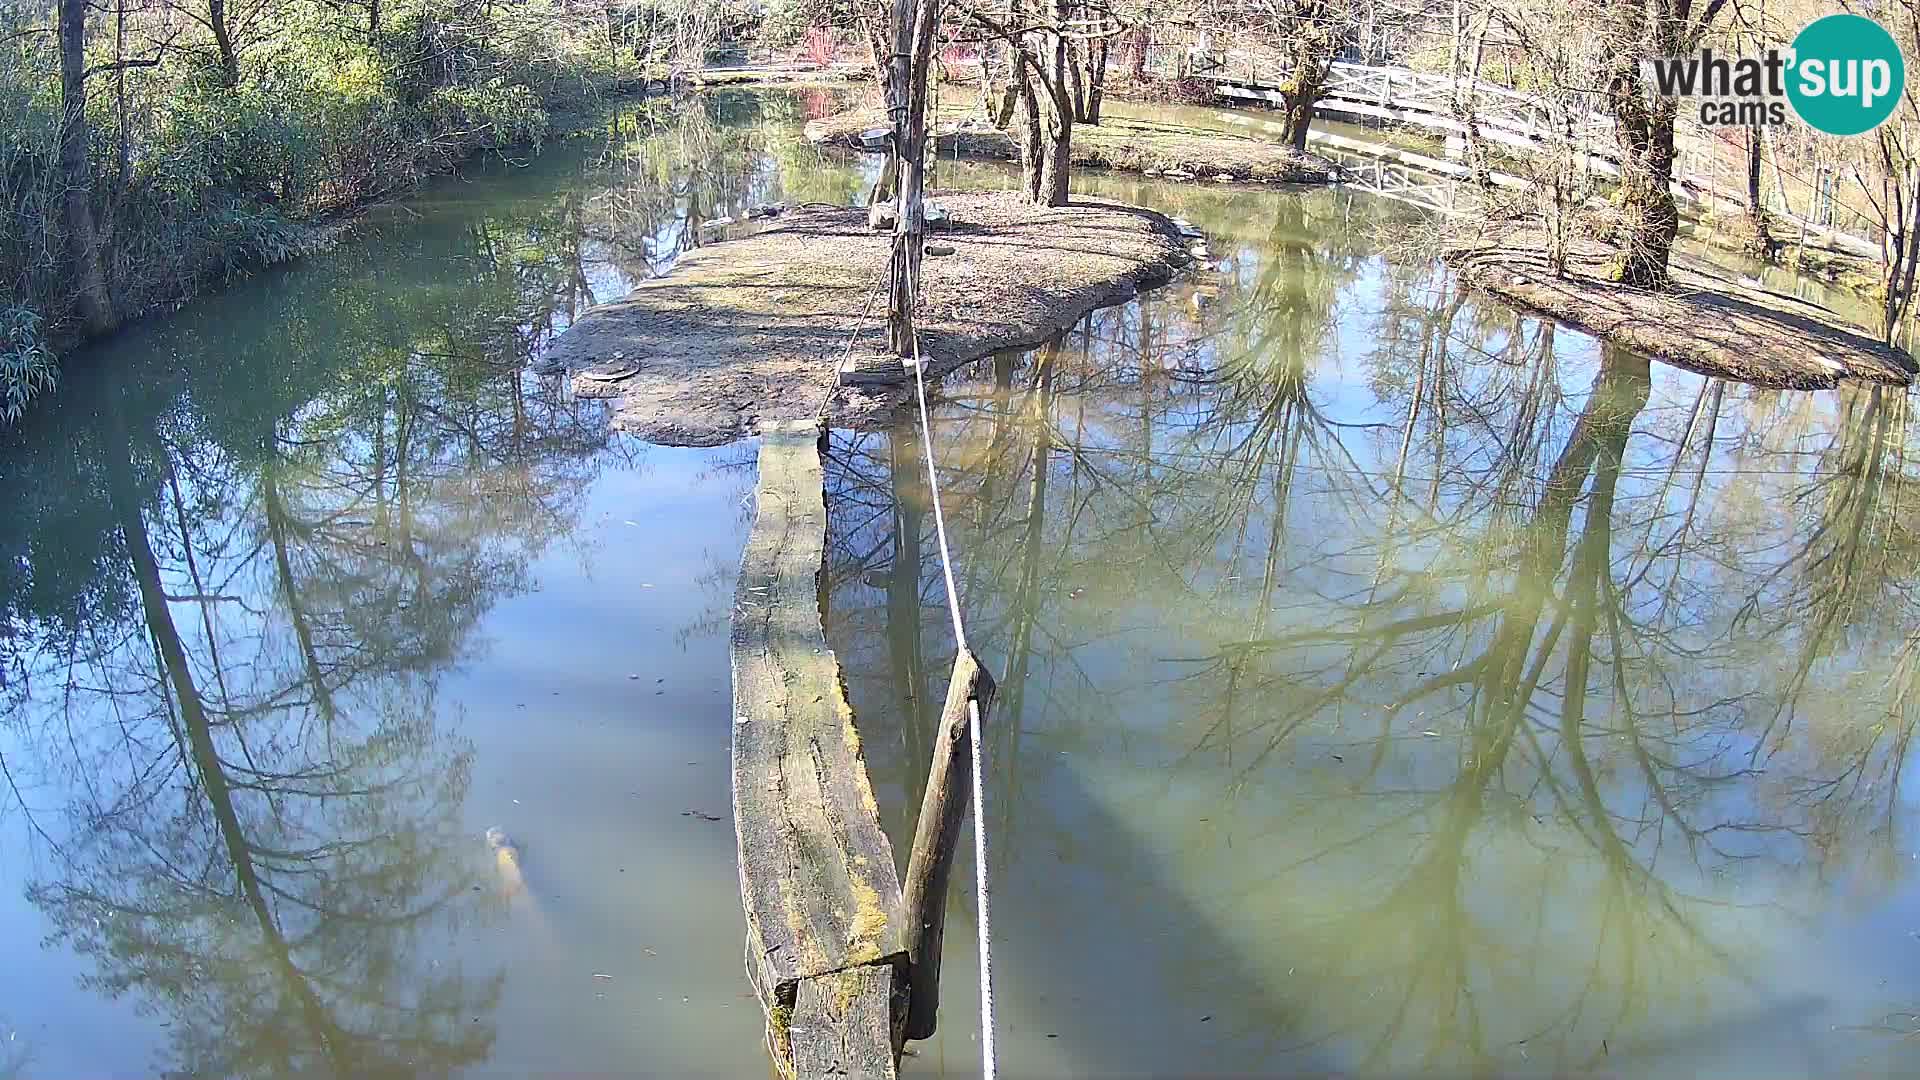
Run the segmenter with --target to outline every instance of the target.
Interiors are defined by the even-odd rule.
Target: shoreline
[[[1814,307],[1792,298],[1743,287],[1730,273],[1710,274],[1675,263],[1673,273],[1682,291],[1655,299],[1575,270],[1559,282],[1539,264],[1538,248],[1495,241],[1458,245],[1440,255],[1472,285],[1500,299],[1649,356],[1707,374],[1773,387],[1824,388],[1854,378],[1908,386],[1915,376],[1911,357],[1879,344],[1824,309],[1793,313],[1781,307]],[[1192,128],[1153,124],[1116,116],[1099,125],[1076,125],[1074,165],[1134,172],[1168,181],[1322,183],[1332,181],[1339,167],[1314,155],[1301,155],[1270,141]],[[165,316],[254,275],[331,249],[360,229],[379,208],[402,203],[429,181],[453,174],[489,153],[511,153],[514,148],[481,147],[390,190],[289,227],[295,238],[282,258],[212,267],[191,294],[138,311],[105,336],[64,335],[51,350],[59,363],[148,319]],[[1005,159],[1014,155],[1013,137],[978,120],[975,108],[956,104],[940,110],[931,133],[945,151]],[[702,91],[807,85],[808,79],[848,86],[846,71],[804,65],[787,68],[709,69],[687,79],[733,73],[737,78],[695,83]],[[653,80],[621,84],[595,108],[554,114],[546,142],[578,138],[609,112],[672,92],[665,84]],[[878,110],[859,107],[806,123],[805,137],[817,146],[859,147],[859,132],[877,122]],[[1767,323],[1769,343],[1756,350],[1712,332],[1734,310],[1746,325]],[[1034,344],[1048,335],[1040,333],[999,347]],[[1141,285],[1103,301],[1121,303]],[[1201,162],[1198,147],[1214,151]]]
[[[491,154],[503,156],[541,146],[534,156],[545,152],[544,144],[577,138],[587,133],[597,121],[623,105],[671,93],[668,84],[635,80],[615,85],[595,108],[549,113],[550,129],[537,144],[523,142],[505,146],[478,146],[446,162],[443,167],[423,173],[393,187],[324,211],[310,218],[284,222],[292,236],[282,257],[270,260],[247,258],[208,265],[197,277],[197,282],[189,293],[128,312],[112,330],[99,336],[69,331],[46,344],[56,364],[63,366],[81,351],[110,341],[150,319],[167,317],[199,299],[212,296],[254,276],[331,250],[365,224],[365,218],[385,206],[399,205],[427,184],[456,174],[462,168]],[[51,392],[59,393],[57,382]]]
[[[1074,167],[1111,169],[1183,180],[1322,184],[1336,181],[1340,171],[1337,164],[1316,154],[1299,152],[1278,142],[1223,132],[1159,124],[1121,116],[1107,116],[1099,124],[1075,123],[1072,135],[1070,161]],[[973,106],[943,106],[928,121],[929,140],[940,152],[1007,160],[1016,159],[1018,149],[1013,135],[984,121]],[[885,125],[879,108],[860,107],[808,122],[804,131],[808,140],[817,145],[862,151],[861,132]]]
[[[883,317],[866,309],[888,265],[892,234],[870,232],[864,208],[804,208],[787,211],[757,233],[709,246],[684,257],[670,275],[640,283],[626,298],[593,308],[556,340],[538,364],[542,370],[570,372],[576,394],[614,400],[614,425],[663,445],[708,446],[734,441],[776,423],[812,418],[824,408],[830,422],[854,426],[875,421],[905,403],[911,372],[884,347]],[[1171,219],[1153,210],[1083,197],[1064,207],[1034,206],[1010,194],[943,194],[949,223],[929,230],[917,324],[928,376],[937,376],[994,353],[1036,345],[1069,328],[1090,310],[1128,300],[1141,289],[1163,283],[1189,261],[1187,242]]]
[[[1920,368],[1909,354],[1872,338],[1823,306],[1742,282],[1720,268],[1672,261],[1669,288],[1647,289],[1604,280],[1601,273],[1614,248],[1586,238],[1570,243],[1565,274],[1556,274],[1542,253],[1548,249],[1546,235],[1526,228],[1508,228],[1480,238],[1458,241],[1442,253],[1443,260],[1458,270],[1467,284],[1522,309],[1532,311],[1641,355],[1702,374],[1762,387],[1805,390],[1828,389],[1853,380],[1905,387],[1911,385]]]

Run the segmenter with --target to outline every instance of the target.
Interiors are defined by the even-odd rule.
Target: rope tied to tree
[[[972,746],[970,777],[974,849],[978,948],[980,967],[980,1012],[983,1078],[996,1080],[997,1064],[992,978],[989,853],[985,811],[985,748],[978,700],[968,699],[968,736]],[[957,651],[965,652],[968,646],[934,458],[930,419],[917,326],[908,329],[923,453],[923,460],[933,512],[945,591]],[[901,267],[893,259],[877,277],[850,336],[842,366],[849,364],[867,317],[883,285],[893,284]],[[815,414],[822,423],[840,382],[836,372]],[[918,308],[920,299],[916,280],[912,305]]]

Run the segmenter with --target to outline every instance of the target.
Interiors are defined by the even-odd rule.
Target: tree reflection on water
[[[1591,1070],[1723,1053],[1755,1065],[1831,1063],[1828,1029],[1864,1004],[1805,992],[1782,959],[1831,915],[1907,880],[1901,777],[1916,719],[1912,425],[1901,396],[1868,386],[1818,396],[1755,390],[1657,366],[1467,296],[1439,268],[1372,257],[1369,231],[1393,228],[1393,213],[1325,192],[1246,203],[1192,193],[1180,209],[1209,230],[1220,268],[1089,319],[1045,348],[1001,359],[976,381],[948,385],[937,443],[973,643],[1004,676],[990,740],[1001,867],[1029,918],[1043,907],[1098,905],[1100,933],[1056,924],[1047,976],[1020,970],[1050,1000],[1098,992],[1072,976],[1076,932],[1090,949],[1184,934],[1167,979],[1139,995],[1175,1012],[1248,1002],[1218,1030],[1222,1068],[1269,1068],[1292,1053],[1359,1073]],[[863,723],[900,731],[867,735],[878,775],[912,806],[951,641],[922,611],[944,602],[928,545],[906,428],[837,438],[829,467],[836,509],[828,611]],[[1180,1061],[1179,1051],[1144,1048],[1119,1062]],[[863,653],[880,636],[912,646]]]
[[[1824,977],[1815,935],[1910,889],[1905,775],[1920,670],[1911,417],[1902,396],[1866,387],[1815,395],[1754,390],[1662,368],[1469,296],[1441,269],[1375,255],[1399,212],[1333,192],[1260,194],[1096,176],[1092,189],[1185,214],[1208,229],[1217,267],[1084,321],[1042,349],[996,357],[944,387],[935,441],[972,639],[1001,677],[989,754],[1011,1049],[1040,1071],[1086,1074],[1217,1070],[1391,1074],[1681,1070],[1708,1059],[1738,1072],[1847,1070],[1866,1026],[1905,1035],[1920,985],[1874,986],[1837,953]],[[645,106],[610,122],[568,184],[509,174],[483,213],[431,213],[137,338],[58,401],[16,438],[0,486],[0,781],[35,843],[30,898],[88,964],[87,984],[165,1018],[177,1068],[207,1075],[451,1073],[492,1053],[504,973],[449,962],[439,942],[501,914],[464,817],[474,753],[442,688],[494,606],[531,588],[530,564],[576,529],[587,487],[626,453],[597,407],[525,367],[574,315],[702,243],[699,222],[769,201],[850,200],[861,179],[794,138],[798,99],[720,97],[698,110]],[[916,428],[833,433],[827,610],[890,828],[909,833],[950,653]],[[942,1019],[946,1067],[970,1053],[957,1009]],[[0,1076],[33,1064],[8,1044]],[[1877,1043],[1910,1069],[1910,1042]]]
[[[506,916],[467,810],[476,757],[448,679],[486,653],[482,624],[497,605],[534,588],[533,563],[556,546],[577,544],[589,489],[605,470],[632,467],[638,450],[611,431],[602,403],[573,399],[562,377],[533,370],[546,344],[588,306],[617,296],[703,241],[700,223],[773,201],[851,200],[859,172],[826,162],[798,135],[802,98],[719,93],[692,101],[642,101],[521,167],[476,166],[480,174],[430,186],[402,208],[374,209],[349,243],[131,332],[76,364],[61,396],[0,445],[0,782],[0,814],[25,826],[29,866],[15,867],[50,939],[81,954],[84,986],[162,1019],[175,1072],[233,1076],[450,1074],[492,1056],[506,972],[451,944]],[[0,1073],[27,1068],[27,1045],[0,1045]]]
[[[528,563],[573,528],[585,487],[613,459],[604,414],[565,393],[559,379],[523,373],[584,275],[538,245],[580,252],[569,199],[407,235],[398,251],[347,254],[325,263],[281,333],[232,309],[149,333],[150,365],[111,362],[79,381],[16,449],[5,499],[22,510],[9,530],[8,770],[43,842],[28,894],[60,939],[92,962],[83,984],[166,1017],[178,1069],[194,1075],[441,1075],[487,1059],[504,975],[440,959],[439,939],[500,915],[474,838],[461,822],[473,752],[437,695],[442,674],[471,651],[473,630],[493,604],[529,588]],[[456,264],[460,278],[369,296],[356,255],[373,264]],[[227,379],[262,369],[275,376],[252,383]]]

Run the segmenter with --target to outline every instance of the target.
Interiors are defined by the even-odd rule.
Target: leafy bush
[[[160,107],[152,152],[140,176],[144,184],[185,210],[197,206],[210,191],[297,203],[315,187],[324,158],[324,133],[313,110],[314,97],[306,87],[285,84],[224,88],[188,85]]]
[[[539,145],[551,131],[553,111],[582,112],[639,69],[636,25],[621,46],[604,12],[554,0],[523,0],[476,10],[385,0],[376,30],[364,4],[314,0],[277,0],[244,39],[237,85],[229,85],[201,49],[175,47],[176,22],[155,10],[130,19],[125,56],[159,56],[158,64],[116,69],[112,34],[90,34],[88,113],[94,204],[114,304],[123,317],[181,300],[236,271],[293,257],[311,247],[317,219],[404,187],[475,152]],[[0,6],[0,291],[9,307],[0,310],[0,421],[17,415],[31,397],[51,385],[55,351],[76,341],[75,291],[68,263],[58,153],[62,94],[50,9]]]
[[[58,93],[52,63],[37,54],[20,50],[21,55],[0,56],[0,297],[31,300],[42,293],[41,283],[54,271],[63,237],[55,230],[62,188],[54,171],[58,145]],[[0,40],[13,31],[14,22],[0,17]]]
[[[34,395],[53,389],[58,374],[53,358],[42,343],[39,332],[41,318],[30,308],[17,305],[0,310],[0,417],[10,422],[18,419]]]
[[[499,149],[520,145],[538,146],[548,131],[549,115],[531,89],[523,86],[494,85],[483,87],[456,86],[437,90],[423,103],[423,112],[429,127],[441,139],[454,140],[461,149]]]

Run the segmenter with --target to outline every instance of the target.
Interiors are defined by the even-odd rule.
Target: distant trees
[[[1884,340],[1893,344],[1912,311],[1916,277],[1916,264],[1920,264],[1920,104],[1915,95],[1915,80],[1920,77],[1910,67],[1903,93],[1891,119],[1876,130],[1860,161],[1852,167],[1852,177],[1880,229],[1884,256],[1881,277],[1881,332]],[[1920,47],[1920,5],[1913,0],[1898,0],[1873,12],[1893,35],[1904,56],[1912,58]]]
[[[935,42],[942,15],[942,0],[894,0],[884,19],[870,24],[870,43],[882,84],[884,100],[892,129],[892,152],[888,168],[894,182],[896,197],[893,241],[889,266],[889,346],[902,357],[915,355],[912,311],[917,298],[926,223],[924,199],[928,90]]]
[[[1361,6],[1370,0],[1256,0],[1250,3],[1226,4],[1215,10],[1212,23],[1221,39],[1271,56],[1260,65],[1279,84],[1282,139],[1297,150],[1304,150],[1316,107],[1332,65],[1342,48],[1353,40],[1365,16]]]
[[[1066,204],[1070,174],[1072,128],[1077,119],[1097,123],[1105,83],[1106,38],[1121,30],[1109,9],[1078,0],[1010,0],[1005,10],[989,10],[981,3],[961,4],[963,22],[978,36],[1008,53],[1009,83],[1026,195],[1036,204],[1057,206]]]
[[[1010,0],[1006,9],[989,9],[977,0],[959,0],[949,16],[940,0],[894,0],[890,7],[866,21],[865,33],[892,130],[892,148],[887,172],[895,200],[894,246],[890,262],[889,346],[903,357],[912,352],[911,313],[917,291],[925,230],[924,185],[928,98],[937,41],[945,25],[947,37],[979,42],[1004,51],[1009,59],[1009,81],[1025,194],[1035,205],[1062,206],[1068,202],[1072,129],[1076,120],[1097,123],[1103,94],[1109,38],[1126,30],[1126,24],[1099,0]]]
[[[601,0],[527,0],[509,5],[476,0],[160,0],[150,3],[57,0],[44,9],[22,4],[0,9],[0,275],[6,356],[40,355],[111,330],[151,306],[179,300],[230,269],[285,259],[305,242],[300,222],[399,186],[475,151],[539,141],[550,109],[574,108],[640,75],[642,21],[620,18]],[[656,0],[671,7],[664,24],[683,42],[697,44],[720,5],[702,0]],[[0,397],[12,400],[24,385],[0,363]]]
[[[1342,0],[1289,0],[1282,5],[1284,25],[1292,40],[1285,81],[1282,85],[1284,139],[1297,150],[1304,151],[1316,103],[1342,40],[1351,28],[1345,16],[1353,13]]]
[[[761,8],[736,0],[123,0],[56,0],[48,9],[0,9],[0,278],[7,290],[0,357],[48,354],[199,289],[209,277],[290,256],[306,241],[301,222],[403,185],[474,151],[539,141],[552,108],[572,108],[612,87],[663,78],[704,63],[735,41],[811,43],[829,57],[835,40],[866,40],[887,99],[899,157],[896,197],[918,201],[928,92],[946,49],[984,53],[983,85],[1005,79],[990,111],[1015,133],[1026,197],[1043,206],[1067,202],[1075,124],[1100,123],[1115,51],[1124,77],[1144,78],[1149,48],[1188,49],[1176,66],[1250,62],[1280,93],[1280,137],[1303,150],[1335,59],[1354,53],[1449,73],[1471,174],[1490,192],[1492,167],[1474,88],[1484,79],[1504,82],[1541,102],[1548,146],[1501,166],[1535,178],[1528,209],[1545,220],[1556,264],[1578,230],[1601,232],[1620,248],[1612,276],[1636,285],[1661,285],[1680,221],[1673,188],[1685,115],[1675,101],[1650,95],[1639,64],[1715,41],[1737,50],[1783,44],[1830,0],[1774,0],[1753,10],[1721,0],[1437,0],[1406,8],[1377,0],[912,0],[780,0]],[[1839,199],[1857,209],[1854,232],[1876,231],[1886,252],[1880,300],[1887,338],[1909,317],[1920,257],[1920,108],[1909,94],[1890,123],[1868,138],[1837,140],[1799,132],[1750,135],[1727,190],[1740,191],[1753,250],[1772,251],[1767,212],[1806,191],[1808,217]],[[1914,0],[1895,0],[1877,16],[1911,51],[1920,46]],[[0,362],[0,398],[19,398],[32,390]],[[1810,147],[1822,166],[1783,170],[1780,158]],[[1447,42],[1446,58],[1418,54],[1414,39]],[[1589,167],[1596,154],[1618,164],[1618,183]],[[902,239],[904,276],[917,277],[915,246]],[[902,203],[905,236],[919,235],[916,215]],[[1612,147],[1585,145],[1595,129]]]

